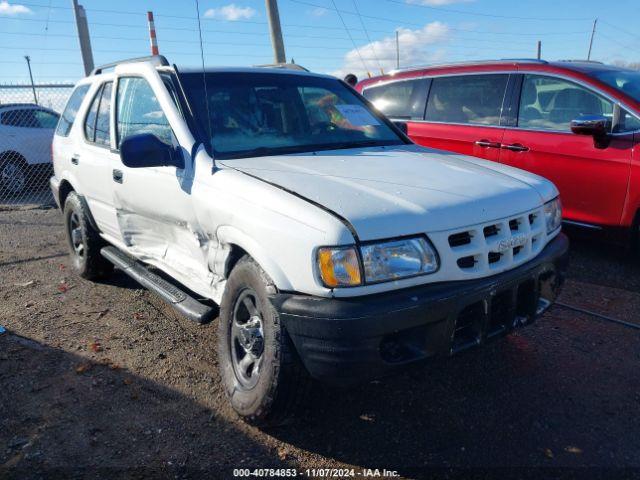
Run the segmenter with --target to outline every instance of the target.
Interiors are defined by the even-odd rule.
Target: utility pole
[[[541,43],[540,39],[537,43],[537,59],[540,60],[541,58],[542,41]]]
[[[396,69],[399,69],[400,67],[400,58],[399,39],[399,32],[396,30],[395,34],[396,38]]]
[[[274,54],[275,63],[279,64],[286,63],[286,58],[284,44],[281,27],[278,8],[277,4],[277,0],[265,0],[266,4],[266,9],[269,20],[271,38]]]
[[[24,56],[24,57],[27,63],[28,67],[31,84],[34,100],[34,102],[37,106],[38,102],[35,86],[32,73],[30,62],[30,57],[28,55]]]
[[[151,50],[151,54],[155,56],[155,55],[159,55],[159,52],[155,27],[153,12],[148,10],[147,14],[149,33]]]
[[[94,64],[88,26],[86,12],[83,6],[79,5],[76,0],[72,0],[72,2],[78,35],[85,73],[86,76],[93,70]]]
[[[597,17],[594,21],[590,40],[588,53],[587,60],[590,60],[592,49],[593,42],[596,30],[597,21]]]

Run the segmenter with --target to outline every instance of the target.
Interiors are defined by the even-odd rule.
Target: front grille
[[[492,264],[497,262],[501,260],[502,254],[497,252],[489,252],[488,254],[488,258],[489,264]]]
[[[469,244],[471,243],[471,236],[470,232],[465,231],[457,234],[450,235],[448,240],[451,247],[457,247]]]
[[[476,262],[473,256],[466,256],[468,257],[463,257],[457,260],[457,262],[458,266],[462,269],[469,269],[474,267],[476,263]]]
[[[450,279],[476,278],[494,274],[517,266],[536,256],[544,246],[546,238],[546,232],[541,208],[509,217],[469,227],[461,231],[437,232],[430,235],[441,255],[441,261],[455,264],[459,270],[459,274]]]
[[[485,238],[488,238],[498,234],[499,232],[499,227],[496,225],[491,225],[484,227],[483,231]]]

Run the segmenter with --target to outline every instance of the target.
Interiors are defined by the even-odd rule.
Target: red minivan
[[[362,81],[355,87],[380,110],[393,120],[405,124],[408,135],[418,144],[482,158],[506,164],[539,174],[553,181],[561,192],[565,222],[590,229],[621,228],[637,243],[640,217],[640,72],[594,62],[581,61],[501,60],[405,69]]]

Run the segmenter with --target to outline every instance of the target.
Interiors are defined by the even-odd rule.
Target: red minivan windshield
[[[622,92],[631,97],[640,103],[640,71],[616,70],[605,70],[603,71],[595,72],[591,75],[602,82]]]

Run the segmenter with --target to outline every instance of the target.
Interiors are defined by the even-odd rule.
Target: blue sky
[[[599,19],[592,56],[595,60],[640,62],[640,32],[636,27],[640,18],[640,3],[636,0],[618,0],[610,3],[593,0],[547,0],[525,1],[501,0],[278,0],[283,28],[287,57],[315,71],[339,74],[354,71],[360,75],[387,70],[395,65],[395,31],[399,29],[401,65],[493,58],[535,57],[537,39],[543,41],[543,57],[549,59],[585,58],[594,17]],[[25,82],[28,78],[24,55],[31,55],[36,82],[74,81],[83,74],[70,0],[0,0],[0,83]],[[200,61],[195,0],[79,0],[86,8],[96,64],[149,53],[146,10],[154,11],[160,52],[179,65],[198,66]],[[272,55],[263,0],[200,0],[206,63],[210,65],[250,65],[272,62]]]

